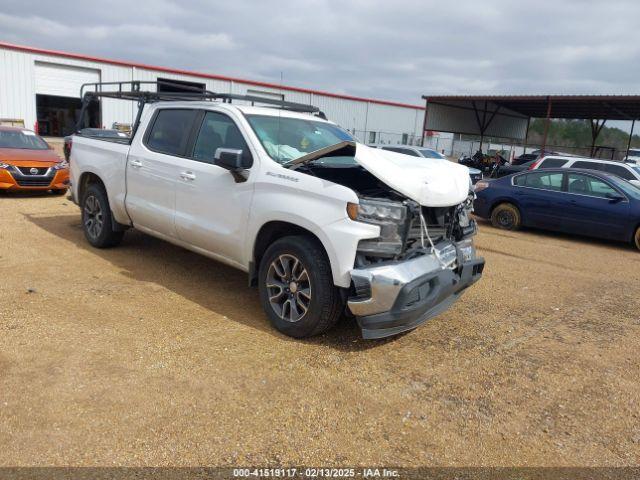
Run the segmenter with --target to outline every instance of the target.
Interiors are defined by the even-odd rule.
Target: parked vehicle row
[[[118,245],[126,229],[132,227],[248,272],[249,282],[258,286],[263,309],[276,329],[295,338],[316,335],[329,329],[345,310],[356,317],[365,338],[379,338],[410,330],[447,309],[482,275],[484,260],[476,255],[472,240],[477,228],[470,216],[474,196],[467,168],[438,159],[416,158],[359,144],[344,129],[316,115],[310,106],[282,102],[275,108],[231,104],[236,97],[203,92],[204,101],[163,101],[161,94],[132,91],[126,97],[148,101],[131,139],[125,142],[74,135],[71,161],[72,198],[80,205],[85,236],[90,244],[100,248]],[[97,88],[84,101],[101,96],[102,88]]]
[[[50,191],[56,194],[63,194],[67,191],[69,184],[69,174],[68,163],[60,159],[46,142],[31,130],[16,127],[0,126],[0,191],[18,191],[22,190],[39,191]]]

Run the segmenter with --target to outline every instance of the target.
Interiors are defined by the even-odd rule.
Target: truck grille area
[[[429,207],[422,207],[421,212],[425,221],[429,236],[434,243],[443,240],[449,240],[453,238],[455,213],[455,207],[445,207],[441,208]],[[425,235],[421,237],[422,226],[420,216],[416,211],[410,221],[406,242],[406,249],[422,246],[422,239],[423,237],[426,245],[428,241]]]

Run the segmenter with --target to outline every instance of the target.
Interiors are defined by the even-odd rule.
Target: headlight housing
[[[4,163],[0,162],[0,169],[10,169],[12,166],[9,164]]]
[[[361,198],[359,204],[348,203],[347,208],[347,213],[352,220],[379,226],[380,230],[380,237],[373,239],[367,239],[359,242],[358,251],[374,255],[393,256],[401,253],[403,244],[403,233],[405,229],[407,216],[407,207],[401,203],[388,200]]]
[[[69,163],[67,161],[63,161],[54,165],[53,168],[55,170],[61,170],[66,169],[69,167]]]

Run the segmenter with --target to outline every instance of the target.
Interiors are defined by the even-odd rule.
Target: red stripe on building
[[[340,99],[355,101],[420,110],[424,110],[424,106],[420,106],[390,101],[353,96],[303,88],[275,84],[267,82],[263,82],[206,73],[171,68],[123,61],[66,52],[12,44],[4,42],[0,42],[0,47],[30,53],[57,56],[74,59],[108,64],[127,67],[132,67],[149,70],[153,70],[168,73],[200,77],[203,78],[227,81],[268,88],[281,89],[303,93],[320,95]]]

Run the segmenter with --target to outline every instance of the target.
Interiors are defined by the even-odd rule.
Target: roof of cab
[[[297,118],[307,120],[312,120],[321,122],[334,123],[309,113],[298,112],[281,108],[260,106],[245,105],[215,101],[160,101],[148,104],[154,108],[171,107],[180,107],[202,109],[219,109],[232,111],[233,110],[238,111],[246,115],[259,115],[290,118]]]

